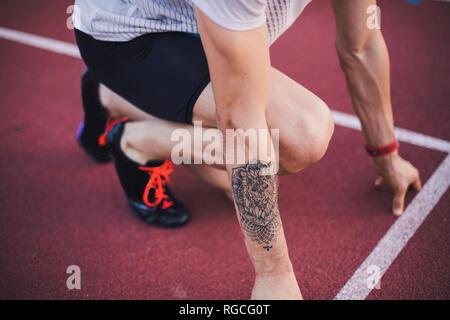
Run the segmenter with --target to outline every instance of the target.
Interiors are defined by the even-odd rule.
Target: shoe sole
[[[189,221],[189,216],[187,216],[186,220],[178,223],[168,224],[164,223],[159,220],[159,216],[156,214],[150,213],[142,214],[138,208],[134,205],[132,201],[128,200],[128,204],[134,216],[135,216],[147,224],[158,227],[168,229],[174,229],[182,227],[186,225]]]

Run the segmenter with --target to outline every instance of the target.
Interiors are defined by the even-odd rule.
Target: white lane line
[[[433,137],[405,129],[399,128],[395,128],[395,133],[398,140],[404,142],[416,145],[417,146],[448,153],[450,152],[450,142],[448,141]],[[361,130],[361,125],[359,120],[356,116],[338,111],[332,110],[333,118],[336,124],[344,127],[362,131]]]
[[[31,34],[6,28],[0,27],[0,38],[2,38],[17,42],[31,46],[43,49],[57,53],[66,55],[77,58],[80,58],[80,54],[78,49],[76,45],[69,43],[41,36]]]
[[[77,58],[80,58],[80,54],[77,46],[74,44],[48,38],[6,28],[0,26],[0,38],[6,39],[57,53],[66,55]],[[450,142],[441,139],[404,129],[400,128],[396,128],[396,135],[399,141],[406,142],[418,146],[434,150],[450,153]],[[333,110],[332,113],[336,124],[348,128],[359,130],[361,130],[361,126],[358,118],[354,115],[349,114]]]
[[[366,272],[370,266],[377,266],[380,270],[380,277],[384,274],[410,239],[445,193],[450,184],[450,155],[448,155],[425,184],[422,189],[408,206],[405,211],[390,228],[374,249],[340,291],[334,299],[337,300],[362,300],[366,298],[372,290],[367,285],[367,280],[370,275]],[[383,281],[381,281],[381,290],[383,285]]]

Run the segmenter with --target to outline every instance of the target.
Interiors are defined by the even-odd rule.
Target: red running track
[[[112,165],[96,165],[79,150],[74,135],[82,115],[79,86],[79,77],[84,67],[80,60],[0,39],[0,91],[2,112],[0,126],[0,298],[69,299],[249,299],[253,275],[232,206],[220,193],[210,188],[181,167],[175,169],[173,190],[192,212],[192,220],[187,227],[175,230],[162,230],[147,226],[130,214]],[[376,190],[371,186],[375,177],[363,148],[363,140],[359,132],[338,126],[327,154],[319,163],[298,174],[280,178],[280,207],[291,256],[305,299],[332,299],[396,220],[390,213],[391,193],[387,190]],[[381,1],[383,32],[390,50],[392,70],[392,98],[397,126],[450,141],[449,76],[450,72],[448,32],[450,25],[450,4],[429,1],[419,6],[408,6],[405,0]],[[272,47],[272,59],[275,66],[323,98],[332,109],[351,113],[351,105],[334,50],[334,21],[329,1],[314,0],[296,24]],[[368,299],[450,299],[450,246],[449,219],[450,199],[448,190],[382,279],[382,288],[371,293]],[[69,1],[8,1],[0,2],[0,26],[74,43],[72,32],[65,27]],[[424,183],[444,159],[446,154],[403,143],[400,153],[419,167]],[[66,289],[66,267],[73,264],[80,266],[82,273],[82,290]],[[407,203],[415,196],[411,192]]]

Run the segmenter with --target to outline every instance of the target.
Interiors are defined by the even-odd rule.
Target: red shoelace
[[[123,121],[127,121],[128,119],[128,117],[126,117],[115,119],[108,117],[107,120],[105,131],[102,135],[99,136],[98,143],[101,146],[106,146],[107,142],[106,138],[111,129],[118,123]]]
[[[150,207],[154,207],[158,205],[162,202],[162,209],[166,209],[170,207],[174,204],[173,201],[166,200],[169,196],[165,193],[165,189],[162,183],[171,183],[169,176],[173,171],[173,165],[171,161],[165,160],[161,166],[157,167],[148,167],[140,166],[139,169],[148,173],[150,177],[143,194],[143,200],[146,205]],[[152,202],[149,201],[149,195],[152,188],[155,191],[154,196],[155,200]]]
[[[170,207],[174,204],[173,201],[167,201],[168,196],[165,192],[165,187],[164,189],[163,183],[172,183],[169,176],[173,171],[173,165],[171,161],[165,160],[161,166],[157,167],[150,167],[140,166],[139,169],[148,172],[150,178],[143,194],[143,200],[146,205],[150,207],[154,207],[158,205],[163,201],[162,206],[163,209],[166,209]],[[128,120],[128,117],[125,117],[117,119],[112,119],[108,117],[105,132],[99,137],[98,142],[100,146],[105,146],[107,143],[106,137],[110,131],[117,123]],[[155,191],[154,197],[155,201],[151,202],[148,200],[150,192],[153,188]]]

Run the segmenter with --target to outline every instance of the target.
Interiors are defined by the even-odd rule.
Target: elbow
[[[367,39],[362,40],[362,39],[353,40],[346,38],[337,36],[339,37],[336,38],[335,45],[336,49],[339,55],[357,55],[362,53],[366,50],[368,43]]]
[[[379,46],[383,43],[383,37],[380,30],[375,30],[362,37],[353,39],[345,36],[338,35],[335,42],[335,46],[340,62],[341,68],[345,69],[350,68],[356,64],[359,64],[364,61],[365,58],[370,51],[376,51]]]
[[[336,49],[338,56],[341,69],[345,71],[352,68],[355,64],[359,64],[362,60],[366,49],[365,46],[358,43],[346,44],[348,43],[343,43],[337,40],[335,44]]]

